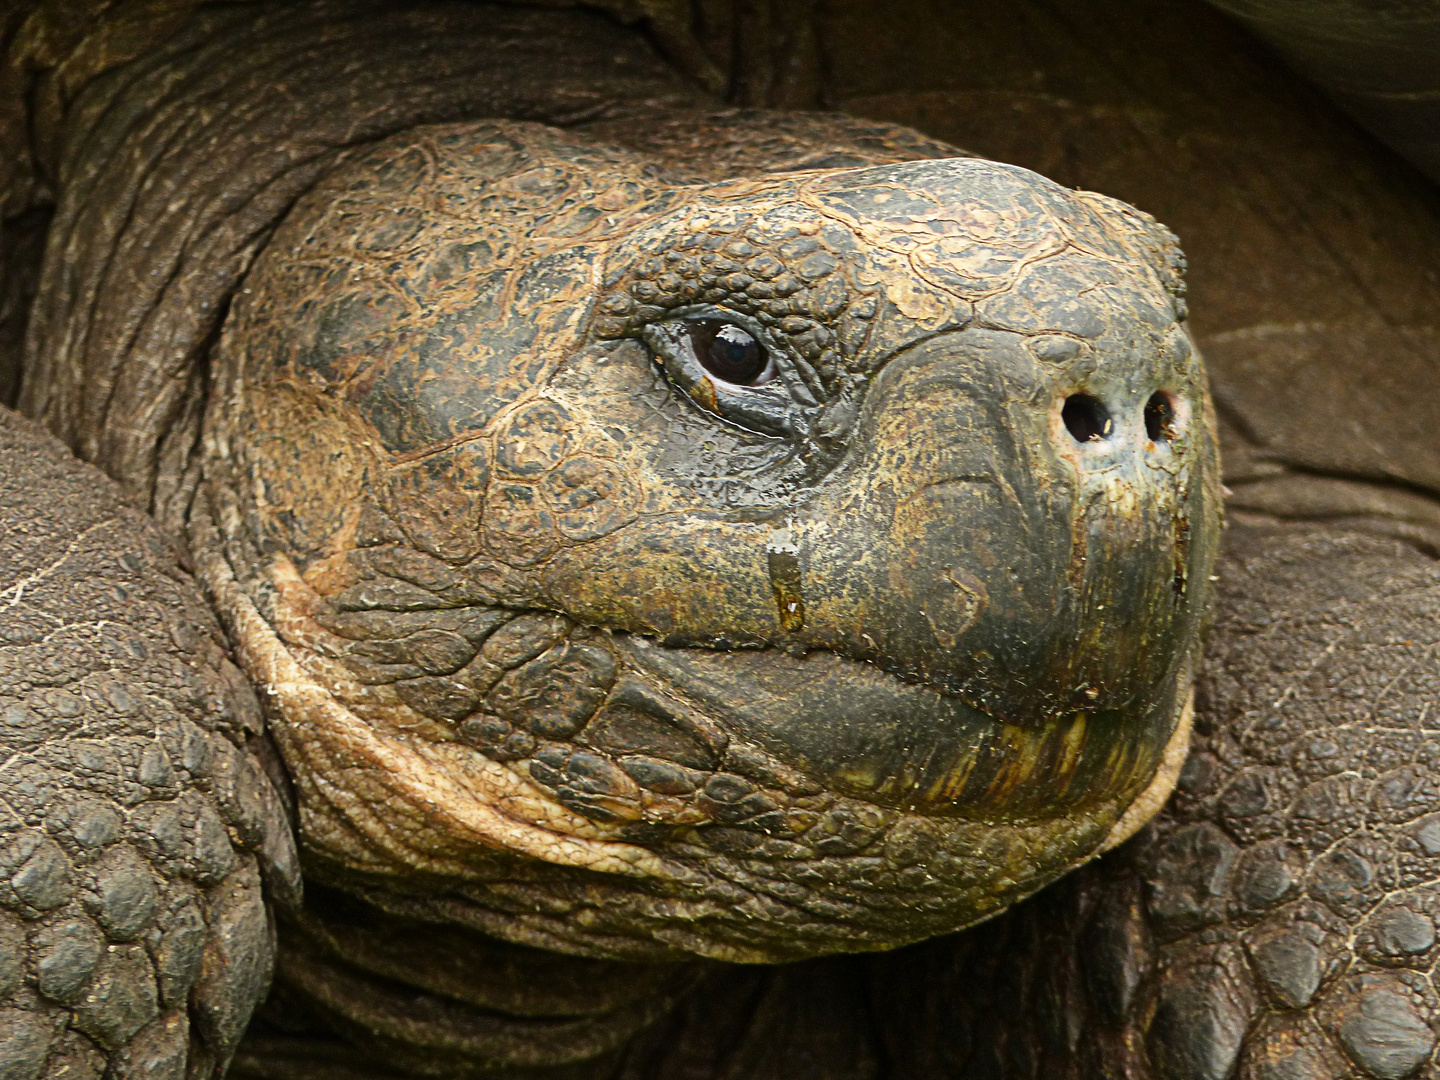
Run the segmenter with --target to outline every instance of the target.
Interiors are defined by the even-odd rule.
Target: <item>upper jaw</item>
[[[343,674],[327,604],[278,556],[267,575],[274,592],[263,619],[211,551],[203,551],[203,572],[230,619],[245,665],[267,696],[276,735],[296,784],[307,865],[338,882],[391,892],[459,896],[445,910],[474,903],[490,931],[506,936],[538,921],[565,947],[646,958],[683,951],[730,960],[769,961],[900,944],[958,928],[1022,897],[1096,851],[1161,770],[1189,680],[1187,667],[1139,724],[1100,713],[1026,729],[957,709],[957,700],[833,654],[675,649],[534,612],[516,615],[492,629],[477,665],[503,668],[478,708],[458,723],[426,722],[384,685],[361,685]],[[556,670],[595,672],[598,652],[610,657],[599,698],[579,714],[559,715],[532,691],[552,686]],[[528,738],[524,746],[486,742],[490,720]],[[537,912],[523,927],[512,918],[517,881]],[[579,919],[565,906],[578,889],[588,898]]]
[[[1128,804],[1157,770],[1189,694],[1192,666],[1187,656],[1128,708],[1078,710],[1028,723],[1008,723],[936,688],[902,680],[869,664],[819,650],[800,657],[773,650],[718,653],[707,650],[667,648],[638,637],[612,634],[607,642],[624,664],[670,701],[683,701],[738,740],[753,743],[824,788],[887,807],[926,815],[1018,823],[1051,820],[1110,804]]]
[[[598,542],[558,552],[539,573],[548,603],[582,621],[698,648],[772,648],[797,655],[818,649],[857,660],[965,700],[991,717],[1021,725],[1058,720],[1075,711],[1134,708],[1169,677],[1198,630],[1214,554],[1214,458],[1205,429],[1205,393],[1191,354],[1086,361],[1058,371],[1035,359],[1023,334],[974,328],[925,339],[894,356],[869,387],[846,454],[800,501],[765,516],[699,509],[641,520]],[[1114,415],[1114,431],[1105,440],[1080,444],[1060,417],[1068,399],[1081,393],[1102,397]],[[1143,408],[1162,387],[1188,412],[1185,431],[1160,444],[1146,437]]]

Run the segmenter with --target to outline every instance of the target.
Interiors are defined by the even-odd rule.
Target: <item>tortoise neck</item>
[[[579,1078],[611,1075],[636,1037],[661,1022],[716,964],[702,961],[647,964],[569,956],[506,942],[453,922],[441,925],[407,911],[406,897],[371,894],[366,898],[308,881],[305,908],[280,919],[278,957],[272,993],[237,1054],[231,1075],[306,1080],[332,1069],[351,1075],[462,1075],[505,1067],[525,1070],[526,1076]]]

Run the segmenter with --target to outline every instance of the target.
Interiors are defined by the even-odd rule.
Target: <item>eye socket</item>
[[[774,369],[767,350],[753,335],[737,324],[714,318],[686,320],[685,330],[697,361],[710,374],[733,385],[744,386],[759,386],[774,378]]]

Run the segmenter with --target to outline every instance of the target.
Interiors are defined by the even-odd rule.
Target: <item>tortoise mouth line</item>
[[[1007,722],[946,682],[933,680],[897,663],[887,664],[884,658],[857,654],[849,650],[826,645],[808,645],[797,647],[782,639],[769,639],[731,643],[724,639],[717,641],[695,640],[676,635],[664,636],[657,634],[594,626],[613,640],[623,639],[665,652],[719,658],[773,655],[805,663],[811,658],[829,657],[840,663],[852,665],[881,675],[902,687],[927,691],[961,702],[966,708],[990,717],[997,724]]]
[[[1082,700],[1046,709],[1022,709],[999,711],[976,695],[956,686],[954,680],[936,679],[883,655],[867,655],[842,647],[820,644],[797,647],[785,639],[765,639],[734,642],[709,640],[592,625],[587,628],[603,635],[616,644],[629,642],[654,652],[650,655],[688,656],[716,666],[728,663],[743,667],[753,666],[758,657],[770,657],[782,664],[807,665],[829,661],[866,674],[870,680],[891,684],[896,693],[906,695],[913,693],[933,694],[974,718],[984,718],[998,727],[1037,728],[1063,720],[1079,712],[1135,712],[1135,701],[1144,697],[1173,673],[1162,672],[1149,686],[1137,685],[1126,695],[1095,690],[1077,691]]]
[[[1010,723],[926,683],[908,681],[869,662],[822,649],[797,656],[778,649],[719,650],[669,647],[648,637],[612,631],[609,639],[624,662],[669,709],[759,748],[827,788],[874,804],[931,815],[1029,820],[1131,799],[1152,777],[1181,713],[1182,676],[1148,708],[1076,710],[1026,724]]]

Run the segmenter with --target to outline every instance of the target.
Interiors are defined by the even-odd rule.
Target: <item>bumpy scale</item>
[[[677,185],[645,159],[528,126],[487,124],[406,134],[334,174],[293,210],[252,271],[216,349],[194,546],[253,678],[267,689],[312,858],[402,894],[416,872],[464,884],[493,934],[609,955],[659,958],[680,949],[725,959],[772,960],[931,936],[1006,905],[1096,850],[1158,771],[1182,713],[1214,547],[1214,466],[1198,364],[1178,321],[1170,240],[1142,217],[1100,197],[1071,195],[1029,173],[968,158]],[[673,328],[694,317],[727,319],[765,344],[780,373],[756,390],[706,376]],[[531,910],[514,917],[513,855],[555,867],[530,873]],[[1152,439],[1143,409],[1158,393],[1174,403],[1175,423]],[[1080,397],[1114,416],[1090,434],[1064,416]]]
[[[66,179],[32,325],[23,404],[116,473],[129,495],[187,534],[197,569],[262,700],[293,791],[311,903],[287,914],[280,994],[390,1060],[443,1071],[461,1061],[596,1066],[687,988],[683,957],[774,960],[891,946],[960,927],[1001,909],[1134,831],[1169,792],[1188,741],[1188,700],[1216,548],[1218,487],[1210,407],[1186,320],[1175,239],[1131,208],[889,128],[838,119],[704,111],[596,20],[555,18],[555,41],[614,78],[577,89],[554,56],[487,90],[474,71],[524,30],[524,17],[457,8],[421,12],[309,5],[202,10],[122,80],[98,81],[78,101],[58,167]],[[389,951],[366,924],[426,935],[425,952],[509,961],[538,979],[537,946],[587,957],[654,962],[604,995],[605,967],[591,969],[589,1016],[552,1040],[490,1014],[556,1016],[573,998],[526,1003],[504,979],[467,988]],[[223,1065],[269,963],[256,951],[254,986],[191,1059]],[[438,1021],[375,988],[394,979],[464,1002]],[[120,1062],[140,1029],[93,1036]],[[428,123],[496,114],[566,123],[570,132],[523,121]],[[253,952],[269,942],[258,923],[243,939]]]

